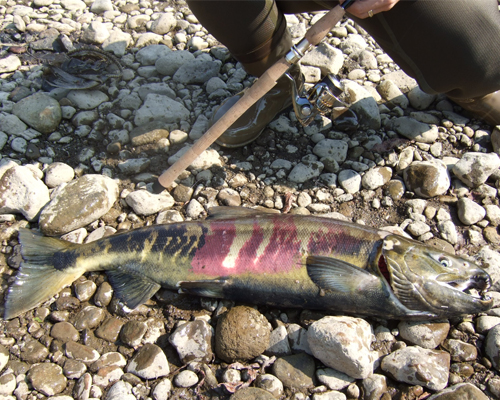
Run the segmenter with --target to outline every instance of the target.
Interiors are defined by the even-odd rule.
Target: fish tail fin
[[[19,239],[23,260],[14,282],[7,291],[5,304],[4,319],[11,319],[31,309],[56,294],[63,288],[69,285],[85,272],[80,268],[71,267],[64,269],[56,269],[54,265],[54,253],[76,246],[74,244],[58,239],[44,236],[37,232],[22,228],[19,232]]]

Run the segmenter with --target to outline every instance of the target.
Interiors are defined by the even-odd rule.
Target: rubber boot
[[[467,100],[449,98],[464,109],[471,112],[481,119],[492,125],[500,125],[500,90],[479,98]]]
[[[292,104],[292,93],[291,82],[286,76],[282,76],[274,87],[260,99],[226,130],[226,132],[217,139],[216,143],[224,147],[233,148],[245,146],[255,140],[275,117],[279,113],[288,107]],[[292,45],[291,35],[286,31],[278,46],[264,59],[253,63],[242,63],[247,73],[257,76],[261,75],[271,66],[288,52]],[[224,115],[243,95],[244,91],[224,101],[214,112],[209,122],[209,128]],[[301,88],[304,80],[298,65],[293,65],[290,70],[291,75],[295,78],[299,88]]]

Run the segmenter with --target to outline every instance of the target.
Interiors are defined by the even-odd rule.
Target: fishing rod
[[[160,175],[155,185],[155,191],[159,192],[170,187],[176,178],[204,151],[218,138],[246,111],[276,85],[278,79],[286,73],[292,65],[296,64],[310,49],[320,43],[345,14],[345,10],[353,4],[355,0],[347,0],[332,9],[308,30],[302,40],[292,47],[288,53],[265,71],[234,105],[187,150],[176,162]],[[336,99],[340,89],[338,83],[331,79],[323,80],[310,97],[301,96],[293,86],[294,108],[300,122],[306,124],[310,122],[316,114],[326,110]]]

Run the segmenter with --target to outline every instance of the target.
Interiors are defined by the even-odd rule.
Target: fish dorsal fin
[[[382,283],[380,278],[373,275],[367,271],[347,262],[329,257],[317,256],[309,256],[306,261],[308,274],[312,281],[319,287],[325,290],[346,293],[355,292],[361,290],[373,291],[379,289]]]
[[[403,272],[397,262],[395,262],[386,256],[386,260],[389,260],[391,267],[391,287],[394,293],[401,303],[406,307],[412,310],[418,310],[422,308],[423,299],[419,292],[414,286],[405,276]]]
[[[209,215],[207,219],[232,219],[237,218],[252,217],[265,214],[271,214],[276,212],[266,209],[254,209],[242,207],[230,206],[217,206],[215,207],[211,207],[208,211]]]
[[[177,285],[182,293],[186,293],[200,296],[205,297],[220,298],[224,296],[223,288],[226,282],[226,279],[218,279],[214,280],[187,281],[181,281],[177,283]]]
[[[134,309],[148,300],[160,289],[161,285],[153,281],[141,274],[126,267],[120,267],[114,270],[110,270],[106,271],[108,278],[117,298],[129,308]]]

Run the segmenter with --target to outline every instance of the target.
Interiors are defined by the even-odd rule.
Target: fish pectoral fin
[[[224,297],[223,287],[226,283],[227,279],[219,279],[215,280],[211,280],[189,281],[181,281],[177,283],[180,292],[185,293],[196,295],[204,297],[220,298]]]
[[[114,270],[107,270],[106,273],[117,298],[129,308],[134,309],[148,300],[160,289],[161,285],[142,275],[136,272],[128,270],[125,271],[119,268]]]
[[[318,256],[309,256],[306,262],[308,275],[313,282],[320,288],[324,290],[346,293],[365,291],[371,291],[380,290],[382,285],[382,280],[369,272],[354,265],[341,260],[328,257]]]
[[[212,207],[208,210],[209,215],[206,219],[228,219],[241,218],[261,215],[265,214],[276,213],[268,209],[253,209],[244,207],[230,206],[218,206]]]

